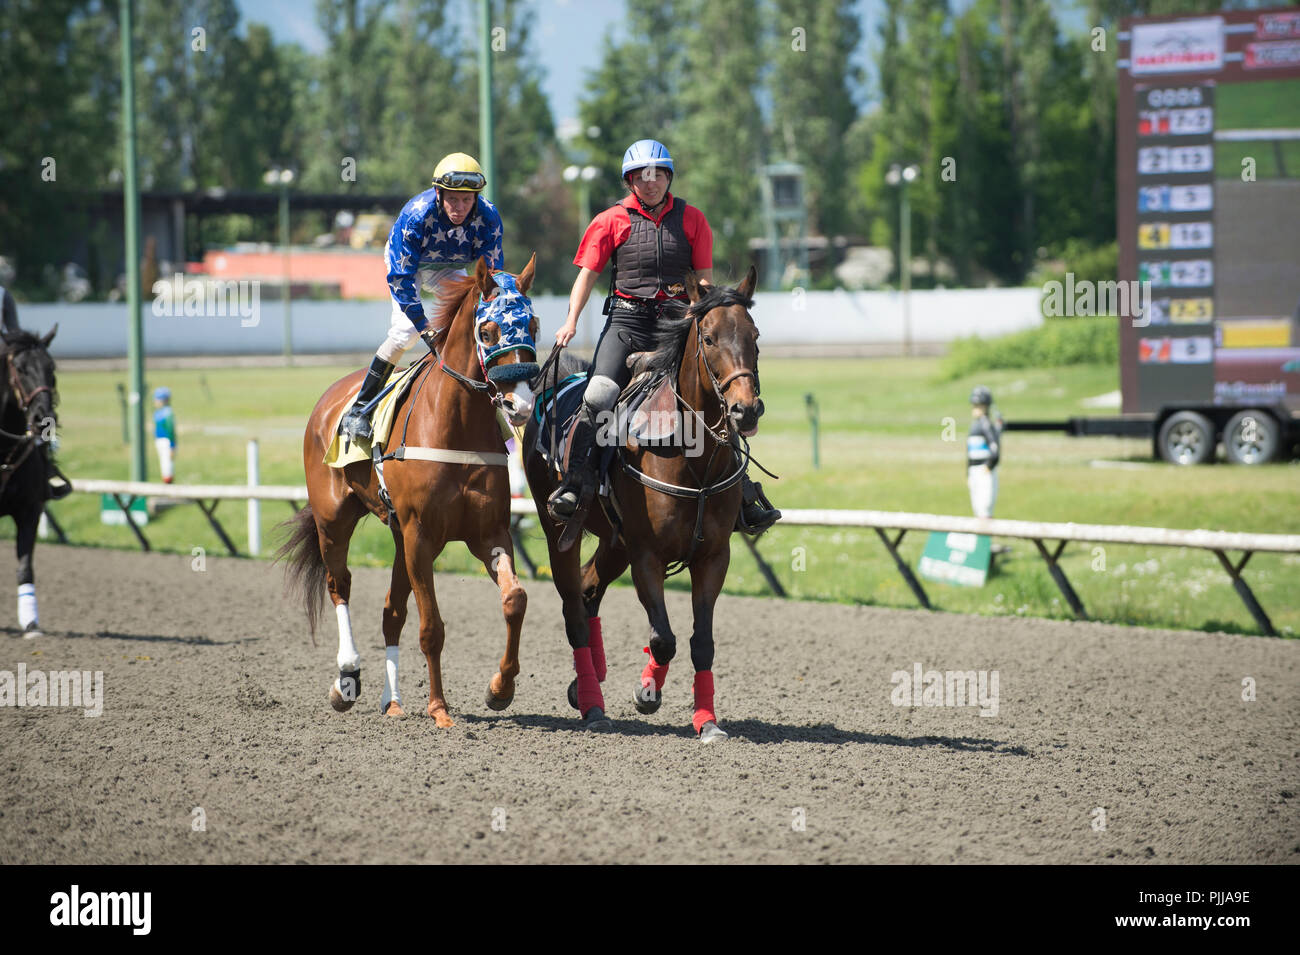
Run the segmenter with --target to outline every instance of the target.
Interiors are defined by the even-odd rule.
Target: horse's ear
[[[703,296],[702,288],[699,282],[697,273],[693,270],[687,270],[685,277],[685,281],[687,294],[689,301],[693,304],[698,302]]]
[[[48,348],[58,329],[58,324],[56,323],[46,335],[41,338],[41,342],[44,347]]]
[[[495,289],[495,284],[492,278],[492,272],[488,264],[486,256],[481,256],[477,263],[475,274],[475,280],[482,298],[486,300],[491,298]]]
[[[526,267],[518,275],[516,281],[516,286],[522,294],[526,295],[534,280],[535,274],[535,262],[536,256],[534,252]]]
[[[736,289],[737,293],[745,299],[751,299],[756,285],[757,277],[755,268],[752,264],[747,273],[745,278]]]

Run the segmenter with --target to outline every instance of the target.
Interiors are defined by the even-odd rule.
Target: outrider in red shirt
[[[585,233],[574,260],[575,265],[600,272],[613,260],[611,283],[615,294],[627,298],[660,299],[685,297],[685,274],[688,269],[698,271],[712,267],[712,231],[703,213],[699,209],[675,198],[670,191],[657,217],[648,214],[634,193],[596,216]]]

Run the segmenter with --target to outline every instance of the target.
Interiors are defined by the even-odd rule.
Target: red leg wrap
[[[577,693],[580,713],[585,717],[592,708],[599,706],[603,711],[604,705],[603,698],[592,662],[590,646],[573,649],[575,670],[577,674]]]
[[[592,661],[598,682],[605,682],[607,671],[600,617],[590,617],[588,622],[589,626],[589,645]]]
[[[656,692],[661,691],[667,676],[669,664],[657,664],[649,648],[645,646],[644,651],[650,658],[641,675],[641,684],[644,688],[653,682]]]
[[[705,723],[711,721],[716,724],[717,720],[714,710],[714,679],[711,671],[700,671],[695,674],[694,683],[694,707],[693,726],[698,736]]]

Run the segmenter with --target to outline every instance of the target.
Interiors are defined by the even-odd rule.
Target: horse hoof
[[[329,701],[334,710],[338,712],[345,712],[353,706],[359,697],[360,689],[360,670],[354,671],[340,671],[336,684],[331,686],[329,693]]]
[[[709,744],[724,741],[729,738],[727,733],[720,729],[715,722],[709,721],[702,726],[699,735],[699,740],[701,744]]]
[[[513,695],[503,698],[499,698],[494,695],[490,686],[485,697],[486,706],[493,711],[502,711],[508,708],[511,704],[513,700]]]
[[[612,730],[613,726],[611,721],[600,707],[596,706],[589,710],[584,719],[583,725],[586,730],[594,732],[608,732]]]
[[[574,710],[580,710],[577,692],[577,682],[576,678],[568,685],[567,696],[569,704]]]
[[[430,707],[427,712],[430,717],[434,720],[437,727],[444,729],[450,728],[455,725],[445,708],[440,707],[436,709]]]
[[[397,700],[391,700],[381,708],[381,714],[391,718],[403,718],[407,715]]]
[[[28,625],[23,634],[23,639],[33,639],[41,637],[45,635],[35,623]]]
[[[634,704],[638,712],[644,715],[654,714],[660,708],[662,701],[662,693],[656,690],[652,684],[645,686],[637,686],[634,691],[633,698]]]

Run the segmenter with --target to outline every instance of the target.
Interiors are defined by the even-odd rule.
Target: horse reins
[[[0,465],[0,495],[4,492],[11,477],[33,452],[37,443],[27,414],[33,400],[43,391],[48,391],[53,399],[54,391],[51,386],[41,385],[29,393],[25,392],[13,361],[13,352],[6,350],[5,355],[8,382],[11,393],[17,398],[19,409],[27,423],[27,431],[23,434],[14,434],[0,427],[0,435],[17,442]]]

